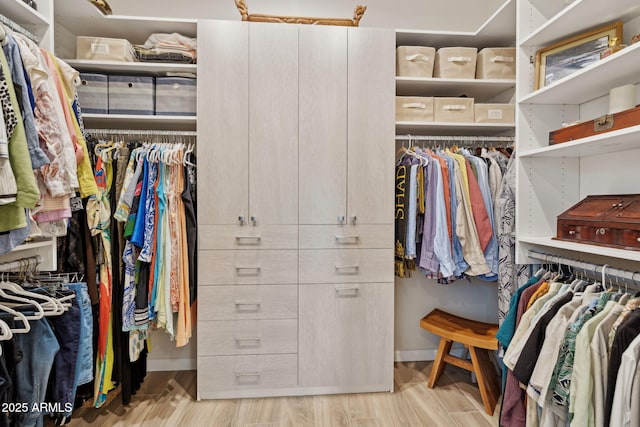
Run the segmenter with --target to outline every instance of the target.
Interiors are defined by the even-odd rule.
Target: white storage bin
[[[135,55],[133,47],[129,41],[125,39],[78,36],[76,40],[76,58],[84,60],[103,60],[131,62],[135,61]]]
[[[436,97],[434,100],[434,116],[435,122],[474,122],[474,98]]]
[[[436,50],[432,47],[412,46],[400,46],[397,48],[396,69],[396,75],[402,77],[416,77],[429,78],[433,77],[433,70]]]
[[[513,104],[492,104],[475,104],[474,106],[475,122],[480,123],[490,123],[513,124],[515,121],[515,109]]]
[[[81,84],[77,88],[78,97],[81,109],[84,113],[101,114],[108,114],[108,76],[103,74],[84,73],[80,73]]]
[[[449,47],[445,48],[441,48],[437,51],[435,56],[434,77],[464,79],[474,79],[476,71],[477,48],[461,47]]]
[[[109,114],[149,115],[153,115],[155,111],[154,103],[155,99],[154,77],[130,76],[119,76],[109,75]]]
[[[396,121],[434,122],[433,107],[434,100],[433,97],[398,97],[396,99]]]
[[[515,79],[516,73],[516,52],[515,48],[484,48],[479,52],[477,57],[476,76],[477,79]]]
[[[156,115],[195,116],[197,107],[197,81],[195,78],[173,77],[157,77],[155,89],[155,111]]]

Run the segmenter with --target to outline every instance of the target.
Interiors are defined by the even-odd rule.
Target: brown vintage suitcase
[[[549,144],[552,145],[570,141],[620,129],[633,126],[640,124],[640,105],[634,108],[610,115],[606,115],[590,121],[577,124],[553,131],[549,133]]]
[[[629,195],[609,195],[589,196],[558,216],[557,221],[557,235],[556,239],[631,250],[640,250],[640,194],[633,194]]]

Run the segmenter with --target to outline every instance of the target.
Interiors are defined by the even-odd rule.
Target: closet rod
[[[396,135],[396,141],[447,141],[451,142],[455,141],[474,142],[514,142],[514,136],[440,136],[442,135],[434,136],[412,135]]]
[[[30,39],[37,44],[41,43],[38,37],[15,22],[8,18],[4,15],[0,14],[0,23],[3,24],[11,30],[15,32],[19,33],[25,36]],[[3,41],[4,37],[0,37],[0,42]]]
[[[36,256],[28,257],[16,260],[10,262],[0,263],[0,272],[19,271],[28,267],[36,268],[42,261],[42,257],[39,255],[34,255]]]
[[[635,286],[640,287],[640,283],[635,280],[634,278],[637,273],[640,277],[640,272],[620,269],[610,267],[607,265],[601,265],[577,260],[555,255],[529,250],[528,255],[529,257],[548,263],[565,265],[577,269],[578,272],[588,272],[595,276],[602,275],[604,269],[604,276],[609,278],[614,277],[630,283]]]
[[[193,131],[173,131],[151,130],[134,130],[112,129],[87,129],[85,130],[88,134],[111,135],[141,136],[190,136],[194,137],[197,136],[197,132]]]

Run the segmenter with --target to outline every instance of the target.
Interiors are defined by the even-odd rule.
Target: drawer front
[[[394,248],[394,229],[392,225],[346,225],[342,226],[338,225],[319,226],[307,225],[305,226],[300,226],[299,237],[299,247],[302,249],[325,249],[358,248],[385,249]]]
[[[290,319],[286,320],[254,320],[220,321],[200,321],[198,327],[206,329],[198,334],[198,354],[207,356],[216,355],[264,354],[297,353],[297,319]]]
[[[198,316],[199,320],[239,320],[262,319],[296,319],[298,312],[298,285],[238,285],[236,286],[213,286],[203,287],[199,290],[198,299],[201,307],[206,308],[199,311]]]
[[[591,242],[595,241],[595,231],[594,227],[588,226],[584,226],[572,224],[563,224],[559,226],[559,237],[563,239],[570,240],[587,242]]]
[[[367,282],[392,282],[394,274],[393,265],[393,249],[330,249],[328,250],[301,250],[299,254],[300,261],[300,283],[344,283]]]
[[[279,355],[222,356],[206,356],[198,358],[197,381],[199,393],[229,390],[242,390],[296,387],[298,382],[297,377],[297,354],[283,354]]]
[[[199,285],[206,285],[264,284],[293,284],[297,283],[298,274],[297,270],[298,258],[298,251],[294,250],[237,250],[233,251],[215,250],[199,251]]]
[[[620,230],[619,234],[620,244],[628,248],[633,249],[640,249],[640,231],[632,230]]]
[[[237,225],[203,225],[199,227],[199,249],[297,249],[298,245],[298,227],[287,225],[282,226],[278,225],[243,226]]]

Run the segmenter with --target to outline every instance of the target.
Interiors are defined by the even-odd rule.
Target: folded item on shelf
[[[197,42],[195,38],[190,38],[178,33],[153,33],[144,44],[144,48],[152,50],[156,49],[162,52],[178,53],[182,52],[191,55],[195,58],[197,49]]]
[[[136,57],[139,61],[154,62],[178,62],[192,64],[196,63],[196,56],[195,52],[188,52],[175,50],[159,49],[148,49],[140,45],[135,45],[134,48]]]

